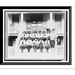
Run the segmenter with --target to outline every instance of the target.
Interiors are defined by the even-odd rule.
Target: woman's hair
[[[41,33],[41,31],[38,32]]]
[[[30,32],[32,31],[28,31],[28,34],[32,33]]]
[[[47,31],[43,31],[44,35],[46,32]]]

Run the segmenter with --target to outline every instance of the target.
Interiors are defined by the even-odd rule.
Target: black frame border
[[[3,62],[3,60],[1,60],[0,68],[1,67],[5,66],[3,67],[7,66],[11,67],[10,66],[14,67],[16,65],[18,66],[15,68],[22,66],[22,68],[26,68],[27,66],[27,69],[29,65],[31,69],[32,68],[34,68],[30,66],[37,66],[37,67],[41,65],[42,66],[44,67],[47,66],[48,67],[49,65],[49,69],[51,67],[52,69],[55,65],[55,69],[56,68],[60,67],[58,68],[62,68],[60,66],[64,67],[65,65],[70,66],[68,65],[72,65],[72,59],[71,61],[72,57],[71,54],[72,56],[72,49],[71,51],[72,47],[71,41],[72,43],[71,38],[71,30],[72,20],[71,22],[72,18],[72,8],[70,7],[46,7],[42,6],[44,7],[40,7],[36,6],[38,7],[20,7],[24,9],[24,8],[27,9],[31,9],[29,8],[33,9],[31,8],[38,9],[36,8],[41,9],[39,8],[46,9],[69,9],[69,43],[70,41],[69,46],[69,63],[62,62],[64,63],[52,62],[53,63],[49,62],[45,62],[41,63],[43,62],[36,63],[32,62],[34,63],[30,62],[25,62],[27,63],[23,62],[25,63],[20,62],[22,63],[18,62],[20,63],[14,62],[16,63],[11,62],[13,63],[9,62],[11,63],[5,62],[7,63]],[[14,8],[14,9],[16,8],[9,6],[11,7],[1,7],[3,11],[3,9],[10,9]],[[1,59],[3,59],[3,55],[2,55]],[[15,7],[18,9],[18,8],[21,9],[19,7]],[[2,49],[2,54],[3,54],[3,50]],[[42,68],[43,67],[41,67],[41,68]],[[58,66],[58,67],[57,67],[57,66]]]

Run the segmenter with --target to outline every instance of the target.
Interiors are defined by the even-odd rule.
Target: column
[[[19,24],[19,33],[23,31],[23,12],[21,12],[21,20]]]
[[[50,29],[51,31],[53,27],[53,21],[52,16],[52,12],[50,12],[50,27],[49,25]]]

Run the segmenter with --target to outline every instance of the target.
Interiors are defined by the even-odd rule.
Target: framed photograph
[[[3,65],[69,65],[73,64],[70,62],[72,61],[71,54],[72,51],[71,46],[71,6],[62,6],[54,7],[48,6],[50,7],[45,6],[39,7],[38,6],[34,7],[21,7],[17,6],[19,7],[0,7],[0,12],[3,12],[0,15],[3,15],[1,16],[3,20],[2,26],[3,28],[3,48],[1,52],[0,53],[2,53],[2,56],[0,58],[2,59],[0,64]]]

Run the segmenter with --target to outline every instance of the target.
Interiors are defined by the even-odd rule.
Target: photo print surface
[[[67,44],[66,39],[67,41],[66,35],[67,29],[66,31],[67,27],[67,24],[68,20],[67,16],[69,16],[68,13],[68,11],[63,9],[57,10],[59,9],[54,10],[53,8],[53,10],[49,9],[44,11],[42,10],[44,9],[35,11],[35,9],[30,10],[28,9],[30,11],[28,11],[21,9],[11,10],[13,9],[8,9],[4,11],[4,18],[5,22],[4,20],[6,26],[5,27],[6,31],[5,32],[6,36],[5,40],[6,40],[5,42],[6,50],[4,50],[4,56],[5,56],[4,58],[7,62],[7,60],[12,61],[10,60],[14,61],[18,61],[16,60],[23,61],[21,60],[26,61],[46,61],[53,62],[51,61],[56,62],[54,61],[61,62],[65,62],[69,61],[68,57],[68,53],[66,53],[70,51],[66,51]]]

